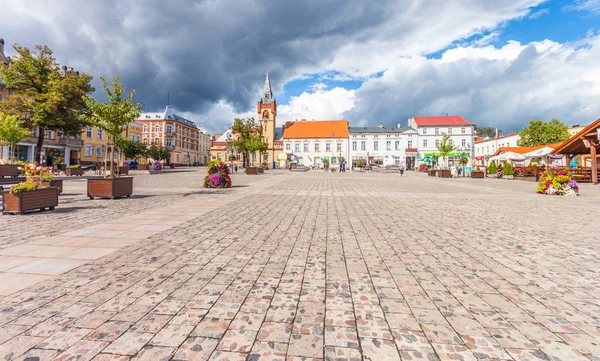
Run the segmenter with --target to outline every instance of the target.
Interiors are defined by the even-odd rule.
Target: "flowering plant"
[[[232,183],[229,174],[229,167],[223,162],[219,160],[213,160],[208,163],[207,169],[207,175],[204,180],[204,188],[230,188]]]
[[[160,171],[162,170],[162,166],[160,162],[157,160],[155,160],[150,167],[150,169],[156,171]]]
[[[23,165],[22,170],[25,176],[26,176],[26,180],[10,188],[10,193],[15,193],[23,191],[31,191],[37,189],[46,188],[42,185],[42,181],[49,181],[55,178],[52,173],[50,167],[43,167],[33,163],[29,164]]]
[[[546,194],[564,196],[575,196],[579,194],[579,187],[576,181],[571,178],[571,173],[567,170],[563,168],[547,168],[542,175],[538,186],[537,187],[536,192],[542,194]]]

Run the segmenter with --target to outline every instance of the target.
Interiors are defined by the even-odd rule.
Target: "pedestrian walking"
[[[402,177],[405,170],[405,168],[404,164],[401,164],[399,167],[399,172],[401,176]]]
[[[238,171],[238,167],[237,164],[235,165],[234,166],[235,173],[239,172]]]

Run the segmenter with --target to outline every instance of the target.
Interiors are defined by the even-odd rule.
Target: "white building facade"
[[[417,150],[418,154],[418,159],[439,155],[438,145],[446,134],[450,135],[449,141],[457,147],[456,151],[449,154],[445,166],[455,165],[461,157],[467,157],[470,165],[473,159],[475,126],[460,116],[416,116],[408,119],[408,126],[417,130],[418,134]]]
[[[333,121],[303,121],[287,122],[283,135],[283,150],[288,156],[289,161],[293,164],[309,166],[317,166],[321,167],[324,163],[328,162],[331,166],[338,167],[341,162],[348,160],[348,122],[345,120]]]
[[[475,145],[474,158],[481,164],[487,165],[489,159],[499,148],[512,147],[518,147],[518,142],[521,137],[517,134],[513,133],[509,133],[509,135],[502,137],[502,136],[495,138],[487,138],[475,141]]]
[[[402,164],[409,168],[415,164],[416,158],[416,148],[418,135],[417,130],[407,127],[395,127],[387,128],[382,125],[378,127],[349,127],[349,165],[355,167],[357,160],[362,158],[369,164],[376,164],[380,166],[397,165]]]

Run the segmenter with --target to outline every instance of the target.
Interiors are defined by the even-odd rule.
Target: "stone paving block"
[[[307,335],[293,334],[290,339],[290,342],[288,350],[288,355],[293,356],[298,356],[318,358],[323,355],[324,340],[324,336],[314,335]]]
[[[140,351],[155,335],[151,333],[142,333],[129,331],[122,334],[118,339],[114,341],[108,346],[102,352],[122,355],[134,355]]]
[[[131,331],[134,331],[142,333],[156,333],[168,323],[173,317],[173,316],[168,315],[148,314],[138,321],[131,327]]]
[[[261,327],[261,325],[265,317],[265,315],[261,313],[254,313],[240,312],[236,314],[236,315],[229,326],[230,329],[239,330],[249,330],[258,331]]]
[[[131,327],[131,323],[122,321],[107,321],[101,325],[84,338],[88,340],[99,341],[114,341],[121,335]]]
[[[342,347],[349,348],[359,348],[358,341],[357,332],[355,328],[349,327],[343,327],[327,326],[325,329],[325,345],[330,346]]]
[[[287,343],[267,342],[263,342],[257,341],[253,346],[251,351],[249,355],[249,360],[280,361],[285,361],[287,353],[288,345]]]
[[[190,336],[195,337],[199,337],[220,338],[224,335],[228,328],[229,324],[232,321],[227,319],[223,319],[207,318],[205,317],[194,329],[190,335]]]
[[[421,326],[424,333],[431,343],[446,344],[451,344],[460,345],[464,344],[460,337],[451,327],[442,325],[437,325],[423,324]]]
[[[199,337],[191,337],[186,339],[176,352],[172,360],[207,360],[213,352],[219,342],[218,340],[209,338]]]
[[[402,330],[395,330],[392,331],[395,342],[397,347],[400,351],[411,351],[425,353],[435,353],[429,341],[423,332],[416,331]]]
[[[146,346],[134,357],[130,359],[133,361],[168,361],[172,359],[172,356],[176,349],[167,347]]]
[[[70,327],[55,333],[51,336],[43,340],[43,341],[36,345],[36,348],[48,349],[65,350],[72,346],[87,335],[92,331],[91,329],[77,328],[72,328]]]
[[[61,352],[57,350],[31,349],[23,354],[11,360],[18,361],[34,361],[51,360],[55,359],[53,358]]]
[[[399,353],[394,342],[389,340],[377,339],[362,338],[360,339],[363,355],[366,360],[380,360],[401,361]]]
[[[247,353],[232,352],[226,351],[215,351],[211,356],[208,361],[246,361],[247,358],[249,354]]]
[[[90,329],[97,328],[116,314],[116,312],[102,311],[94,311],[89,313],[74,321],[70,326],[73,327],[77,327],[86,328]]]
[[[25,353],[44,340],[44,337],[26,336],[17,336],[0,345],[0,358],[3,360],[11,360]]]
[[[194,328],[194,326],[180,325],[168,325],[163,327],[150,342],[150,344],[158,346],[163,346],[178,347],[188,336]]]
[[[68,349],[57,356],[53,361],[88,361],[95,357],[97,354],[109,344],[109,342],[82,340],[79,341]]]
[[[29,327],[30,326],[20,325],[5,325],[0,327],[0,345],[10,339],[16,336],[25,332]],[[30,335],[33,336],[38,336],[36,335]],[[28,335],[30,334],[25,334]]]
[[[441,361],[459,360],[466,361],[477,361],[477,357],[471,352],[468,347],[463,345],[449,344],[445,344],[431,343],[434,348]]]
[[[255,339],[256,339],[257,333],[256,331],[246,330],[228,330],[223,336],[216,350],[223,351],[229,351],[241,353],[245,353],[250,352]]]
[[[90,361],[129,361],[131,357],[127,356],[119,355],[107,354],[98,354]]]

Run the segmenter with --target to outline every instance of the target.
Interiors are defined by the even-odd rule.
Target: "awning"
[[[482,156],[476,156],[475,159],[478,160],[482,160],[486,157]]]
[[[491,157],[489,161],[497,161],[495,160],[504,161],[509,161],[507,160],[516,161],[521,161],[526,160],[524,156],[520,154],[512,152],[508,152],[495,156]]]

